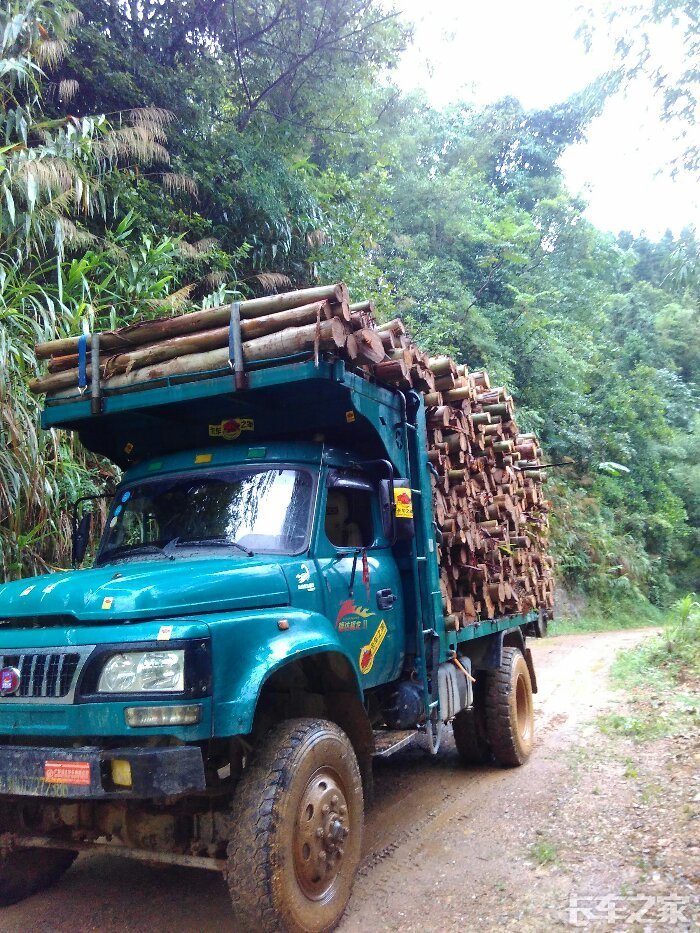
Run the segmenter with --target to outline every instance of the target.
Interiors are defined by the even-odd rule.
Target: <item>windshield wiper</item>
[[[181,547],[190,545],[197,546],[230,547],[234,547],[240,550],[250,557],[254,557],[254,552],[238,542],[225,538],[214,538],[210,539],[190,539],[183,541],[179,540],[176,546]]]
[[[178,536],[163,546],[155,544],[123,545],[111,548],[99,556],[99,561],[96,562],[97,565],[107,562],[116,556],[128,557],[134,554],[145,551],[158,553],[171,560],[175,559],[173,550],[177,547],[179,540]]]

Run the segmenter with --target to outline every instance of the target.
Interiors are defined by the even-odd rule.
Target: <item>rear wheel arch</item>
[[[500,668],[502,661],[504,648],[517,648],[525,659],[530,676],[530,681],[533,693],[537,693],[537,677],[531,651],[525,644],[525,636],[521,627],[512,628],[486,636],[483,640],[483,645],[475,643],[471,652],[466,653],[475,655],[472,662],[475,669],[485,671],[495,671]],[[483,639],[478,639],[479,643]]]

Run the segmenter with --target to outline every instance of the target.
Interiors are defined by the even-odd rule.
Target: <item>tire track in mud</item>
[[[450,734],[437,757],[430,758],[414,746],[381,763],[375,777],[380,799],[367,816],[366,850],[353,896],[339,930],[343,933],[361,933],[372,930],[434,930],[420,908],[445,895],[440,880],[455,862],[464,866],[464,881],[476,890],[485,883],[493,885],[493,877],[507,879],[511,870],[522,871],[527,852],[525,842],[516,869],[506,857],[512,823],[520,823],[520,836],[525,838],[553,807],[559,807],[567,776],[567,755],[589,723],[610,701],[606,670],[617,650],[638,643],[649,630],[570,636],[545,641],[533,645],[540,689],[536,699],[536,746],[528,765],[513,769],[482,766],[462,767]],[[417,926],[404,926],[410,917]],[[457,908],[470,910],[466,902]]]
[[[606,669],[616,650],[639,642],[645,634],[630,631],[547,639],[532,646],[541,690],[536,699],[536,745],[531,761],[524,768],[462,767],[448,729],[438,756],[433,757],[419,747],[404,749],[388,760],[378,760],[375,770],[375,803],[367,812],[363,858],[353,897],[338,933],[374,933],[377,929],[394,931],[475,929],[479,918],[470,914],[457,926],[461,913],[472,910],[471,892],[516,868],[503,855],[514,820],[526,807],[528,825],[553,805],[551,799],[565,772],[564,755],[576,738],[580,722],[592,719],[606,702]],[[2,911],[2,933],[42,930],[58,933],[191,933],[218,933],[225,929],[236,930],[226,889],[218,876],[193,869],[157,868],[103,855],[82,857],[55,888]],[[425,915],[426,905],[449,900],[455,883],[443,882],[443,873],[455,870],[456,862],[463,885],[449,920],[440,926],[434,914]]]
[[[411,848],[439,834],[441,827],[450,822],[468,823],[480,810],[491,809],[501,790],[525,787],[529,784],[528,773],[537,767],[534,760],[523,769],[504,769],[493,766],[464,766],[460,763],[449,729],[439,754],[433,758],[421,748],[421,739],[377,766],[375,781],[382,797],[367,813],[365,851],[358,874],[358,883],[371,876],[373,886],[380,882],[376,871],[390,860],[394,872],[398,863],[411,858]],[[532,759],[544,761],[560,756],[575,736],[579,720],[594,715],[601,700],[593,689],[593,680],[603,675],[614,650],[639,641],[639,632],[632,631],[591,635],[567,636],[538,643],[535,649],[536,663],[541,670],[540,691],[536,698],[536,744]],[[435,792],[435,784],[442,785],[440,794]]]

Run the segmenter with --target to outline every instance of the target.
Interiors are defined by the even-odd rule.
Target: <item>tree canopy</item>
[[[567,147],[582,139],[615,83],[607,79],[546,110],[530,112],[512,97],[481,108],[468,101],[438,111],[419,94],[405,95],[392,85],[391,71],[410,36],[410,26],[379,0],[272,0],[268,2],[78,0],[76,7],[16,0],[4,13],[0,100],[5,139],[0,152],[0,316],[2,320],[0,535],[0,573],[7,576],[66,562],[67,528],[60,510],[77,492],[95,488],[112,473],[60,434],[39,434],[36,406],[22,387],[36,366],[31,347],[37,337],[115,324],[169,307],[206,306],[233,296],[343,279],[355,293],[374,298],[381,315],[401,314],[426,349],[453,354],[472,368],[486,367],[516,395],[522,427],[538,431],[552,462],[570,459],[572,466],[552,472],[556,548],[562,580],[610,607],[627,598],[669,603],[678,588],[698,587],[700,498],[697,386],[700,358],[698,243],[694,229],[652,240],[600,232],[584,218],[585,204],[567,190],[557,161]]]

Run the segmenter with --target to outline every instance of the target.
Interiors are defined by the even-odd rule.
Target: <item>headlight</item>
[[[132,652],[114,655],[105,664],[98,681],[98,692],[113,693],[156,692],[182,692],[184,688],[184,676],[185,654],[184,650]]]

